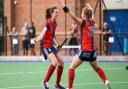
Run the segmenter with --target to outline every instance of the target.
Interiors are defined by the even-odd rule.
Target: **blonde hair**
[[[92,17],[92,10],[90,8],[86,7],[84,7],[82,11],[82,12],[85,16],[87,19],[93,18]]]

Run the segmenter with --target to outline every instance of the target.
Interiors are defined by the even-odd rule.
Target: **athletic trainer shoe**
[[[107,89],[111,89],[110,83],[107,79],[105,82],[105,84],[107,88]]]
[[[58,84],[56,84],[54,85],[55,89],[67,89],[62,86],[63,85]]]
[[[48,84],[48,82],[42,82],[41,85],[42,85],[42,89],[49,89]]]

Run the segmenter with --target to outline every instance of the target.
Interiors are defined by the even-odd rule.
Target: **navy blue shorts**
[[[42,48],[41,50],[43,57],[44,55],[45,60],[47,60],[47,56],[51,53],[57,54],[56,53],[58,52],[57,48],[53,47],[49,48]]]
[[[89,61],[89,62],[97,60],[96,59],[96,52],[94,51],[85,51],[79,50],[77,54],[79,57],[81,61]]]
[[[23,48],[27,50],[29,49],[29,40],[23,40],[22,43]]]

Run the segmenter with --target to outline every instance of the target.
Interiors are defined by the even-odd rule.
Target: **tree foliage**
[[[3,0],[0,0],[0,17],[3,17],[4,11],[4,7]]]

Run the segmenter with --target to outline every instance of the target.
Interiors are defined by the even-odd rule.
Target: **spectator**
[[[29,45],[29,41],[30,37],[29,39],[28,27],[28,23],[26,22],[22,28],[21,31],[22,37],[23,35],[22,43],[23,49],[23,53],[24,55],[28,55]]]
[[[109,41],[109,37],[110,37],[112,32],[110,28],[108,26],[106,22],[104,22],[103,26],[103,30],[102,34],[103,34],[104,45],[103,49],[106,55],[111,55],[111,43]]]
[[[36,36],[36,29],[33,22],[31,22],[29,29],[30,42],[30,45],[31,55],[34,55],[35,57],[35,52],[34,47],[35,49],[35,43],[33,38],[37,37]]]
[[[71,37],[68,44],[71,46],[75,46],[78,45],[77,39],[76,35],[77,37],[78,27],[78,26],[76,22],[74,21],[73,21],[71,29],[70,27],[70,32],[73,31],[75,33],[71,34]],[[69,50],[69,54],[72,55],[72,49],[74,52],[73,54],[76,54],[78,49],[76,48],[70,48]]]
[[[18,33],[15,26],[14,28],[13,26],[12,31],[7,35],[10,35],[12,38],[12,51],[13,53],[11,54],[15,55],[19,55],[19,51],[18,40]]]

